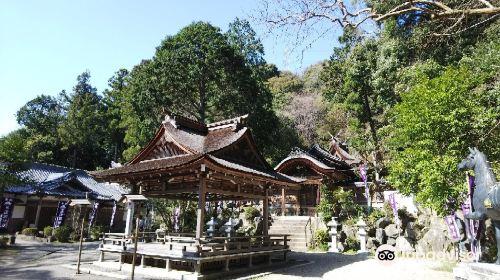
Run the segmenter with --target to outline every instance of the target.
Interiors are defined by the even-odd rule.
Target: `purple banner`
[[[367,169],[365,164],[361,164],[363,165],[360,165],[360,175],[362,180],[366,183],[367,181]]]
[[[110,228],[113,227],[114,223],[115,216],[117,208],[117,204],[115,200],[114,202],[114,205],[113,205],[111,218],[110,223]]]
[[[455,216],[454,214],[445,217],[444,220],[448,227],[448,231],[453,241],[458,241],[461,239],[460,236],[459,230],[455,220]]]
[[[392,193],[388,195],[389,203],[393,211],[393,212],[395,219],[399,219],[398,214],[397,201],[396,203],[395,197],[395,193]]]
[[[98,206],[99,206],[99,202],[94,202],[92,209],[89,216],[89,225],[93,225],[97,212]]]
[[[175,232],[178,232],[180,227],[179,228],[179,224],[180,208],[178,207],[175,208],[174,217],[174,228]]]
[[[360,165],[360,175],[364,183],[365,191],[365,195],[367,199],[368,204],[370,200],[369,187],[368,189],[367,178],[367,168],[365,164],[361,164],[363,165]]]
[[[12,198],[4,198],[3,201],[2,205],[0,207],[0,228],[7,228],[14,206],[14,199]]]
[[[57,228],[62,225],[65,219],[66,214],[69,208],[69,202],[61,201],[59,201],[55,219],[54,221],[53,228]]]
[[[476,221],[468,219],[465,219],[466,233],[468,237],[471,242],[471,251],[476,259],[480,254],[479,236],[480,230],[479,231],[480,221]],[[472,201],[474,192],[475,184],[475,177],[468,174],[467,173],[468,196],[464,202],[462,206],[462,210],[464,215],[474,211]]]

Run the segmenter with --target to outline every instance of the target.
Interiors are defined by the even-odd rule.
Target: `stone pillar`
[[[267,186],[266,185],[264,190],[265,192],[265,197],[263,201],[263,235],[266,236],[268,235],[269,221],[269,214],[268,210],[269,204],[269,187]]]
[[[285,216],[286,207],[285,200],[285,188],[283,187],[282,186],[281,202],[281,213],[282,211],[281,215],[284,216]]]
[[[214,235],[215,230],[216,232],[216,228],[218,225],[217,221],[214,220],[214,218],[213,216],[209,222],[207,222],[207,224],[209,227],[207,230],[207,232],[208,236],[213,237]]]
[[[198,239],[202,237],[203,233],[204,225],[205,210],[206,198],[206,178],[204,172],[200,173],[199,192],[198,204],[197,213],[197,218],[196,233],[195,237]],[[202,165],[202,171],[204,171],[205,167],[206,166]]]
[[[360,217],[356,225],[358,226],[358,234],[360,245],[360,251],[359,249],[358,253],[363,253],[367,252],[366,247],[366,237],[367,233],[365,229],[366,228],[366,224],[362,219],[362,217]]]
[[[331,237],[331,241],[328,252],[335,252],[335,253],[339,252],[338,248],[337,247],[337,228],[338,224],[334,217],[333,216],[331,221],[327,223],[327,226],[331,228],[330,229],[329,233]]]
[[[132,201],[128,201],[127,204],[127,209],[126,220],[125,231],[126,237],[131,236],[132,232],[133,224],[133,220],[135,208],[135,203]]]
[[[38,228],[39,221],[41,209],[42,207],[43,197],[40,197],[39,200],[37,207],[37,208],[35,219],[35,223],[34,221],[35,228]]]

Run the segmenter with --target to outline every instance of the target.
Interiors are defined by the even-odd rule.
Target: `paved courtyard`
[[[437,280],[454,279],[449,271],[451,265],[437,262],[409,259],[397,259],[391,266],[382,266],[375,259],[358,256],[319,253],[292,253],[289,257],[299,260],[307,260],[307,262],[299,262],[299,264],[272,271],[260,271],[255,275],[257,279],[273,280],[316,279],[356,279],[385,280],[390,279],[407,280],[428,279]],[[76,262],[78,253],[78,244],[45,244],[28,241],[19,241],[15,249],[0,250],[0,279],[117,279],[109,277],[86,274],[75,275],[75,271],[67,268],[62,265]],[[96,250],[99,242],[85,243],[81,261],[88,262],[97,260],[98,254]]]

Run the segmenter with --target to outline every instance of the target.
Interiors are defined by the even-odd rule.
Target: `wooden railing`
[[[103,238],[102,238],[100,247],[110,246],[120,248],[124,251],[126,249],[127,245],[130,241],[129,237],[128,239],[125,233],[103,233]]]
[[[288,249],[288,235],[247,236],[237,237],[204,237],[199,239],[193,238],[194,234],[180,234],[176,233],[163,236],[158,243],[139,245],[139,251],[151,251],[151,253],[158,255],[170,255],[200,257],[208,257],[212,256],[263,251],[281,250]],[[101,247],[110,249],[114,248],[126,251],[128,247],[132,248],[132,246],[126,246],[132,244],[132,238],[128,237],[122,233],[105,233],[102,240]],[[139,241],[141,241],[141,234],[139,234]],[[151,233],[144,233],[145,236]]]

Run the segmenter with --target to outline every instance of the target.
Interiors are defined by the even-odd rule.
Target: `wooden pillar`
[[[198,239],[202,237],[203,233],[204,225],[205,207],[206,201],[206,177],[204,172],[205,167],[206,166],[202,165],[202,173],[200,174],[199,191],[198,205],[197,212],[197,218],[196,233],[195,237]]]
[[[35,219],[35,223],[34,221],[35,228],[38,228],[40,215],[42,206],[43,198],[44,197],[40,197],[39,200],[37,207],[37,208]]]
[[[269,198],[268,200],[269,192],[269,187],[267,186],[266,185],[264,190],[265,192],[265,197],[263,201],[263,235],[266,236],[268,235],[268,229],[269,225],[268,221],[269,214],[268,210],[269,204]]]
[[[286,188],[282,187],[282,192],[281,197],[282,199],[281,204],[281,208],[282,216],[285,216],[286,207],[285,204],[285,189]]]
[[[319,205],[320,201],[321,194],[320,185],[316,185],[317,190],[316,205],[317,206]]]

